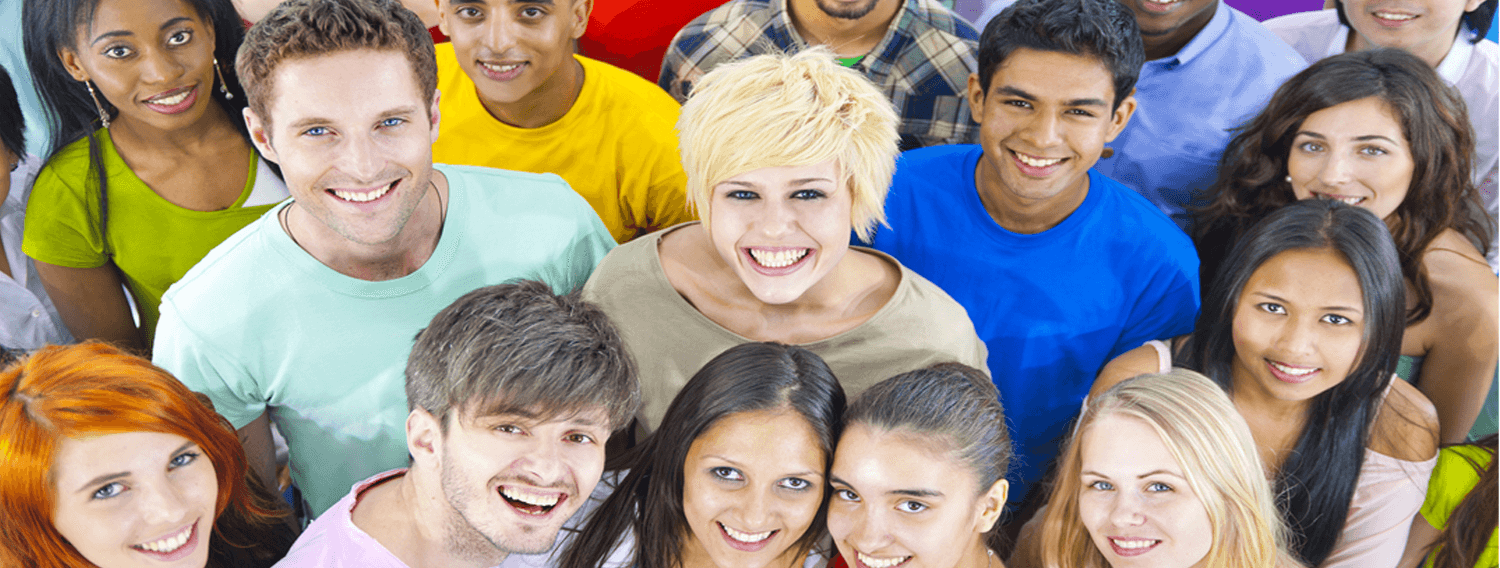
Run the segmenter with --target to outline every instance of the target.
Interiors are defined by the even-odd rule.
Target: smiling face
[[[816,0],[817,7],[828,16],[835,18],[847,20],[858,20],[871,13],[882,0]]]
[[[796,543],[810,527],[821,504],[825,482],[824,465],[826,457],[811,426],[796,412],[786,409],[750,411],[725,416],[692,442],[683,466],[683,509],[689,532],[682,545],[683,566],[706,566],[710,563],[718,568],[786,568],[798,559]]]
[[[1252,389],[1266,396],[1284,401],[1305,402],[1342,382],[1354,368],[1359,360],[1364,330],[1363,295],[1357,276],[1346,260],[1336,251],[1325,249],[1294,249],[1277,254],[1256,269],[1246,283],[1236,305],[1233,326],[1235,357],[1230,371],[1234,392]]]
[[[1388,103],[1376,97],[1367,97],[1320,110],[1308,116],[1295,136],[1287,165],[1294,193],[1298,199],[1318,198],[1339,200],[1368,209],[1382,220],[1391,216],[1404,200],[1411,184],[1415,162],[1398,117]]]
[[[873,430],[862,423],[850,426],[840,439],[830,477],[834,493],[829,506],[828,527],[839,551],[851,568],[947,568],[984,565],[989,554],[982,542],[984,533],[993,526],[1005,501],[1006,481],[1000,480],[995,487],[981,487],[972,469],[945,452],[932,450],[936,444],[915,434]]]
[[[441,0],[439,20],[442,30],[450,36],[459,65],[473,81],[482,100],[492,104],[513,104],[555,92],[548,86],[562,81],[562,74],[573,61],[573,42],[582,36],[586,28],[591,1],[587,0]]]
[[[1204,505],[1189,485],[1182,468],[1155,430],[1144,421],[1134,417],[1112,414],[1098,418],[1081,437],[1079,493],[1078,499],[1079,515],[1093,542],[1112,567],[1188,568],[1202,566],[1213,543],[1212,524]]]
[[[1346,17],[1355,32],[1350,38],[1351,51],[1383,47],[1404,48],[1432,64],[1448,53],[1453,43],[1464,12],[1475,10],[1484,0],[1341,0]]]
[[[1184,44],[1199,32],[1213,16],[1220,0],[1117,0],[1134,14],[1143,39],[1151,43]]]
[[[72,49],[59,54],[66,70],[78,81],[91,80],[100,96],[120,110],[114,121],[174,131],[197,123],[212,105],[214,32],[211,26],[184,0],[99,0],[91,23],[80,27]]]
[[[196,444],[176,434],[153,432],[128,432],[77,439],[61,438],[52,470],[55,505],[52,522],[58,531],[85,559],[103,568],[138,566],[200,568],[207,562],[210,533],[213,526],[218,487],[214,466]]]
[[[511,414],[481,417],[453,418],[437,446],[442,492],[458,518],[449,521],[450,541],[488,545],[503,552],[533,554],[550,550],[563,523],[576,512],[596,486],[603,469],[604,446],[610,433],[606,411],[598,408],[569,417],[543,419]]]
[[[992,211],[1041,207],[1064,217],[1082,201],[1088,187],[1087,172],[1098,160],[1105,145],[1123,129],[1135,107],[1134,97],[1128,97],[1111,113],[1114,98],[1113,77],[1099,59],[1056,52],[1037,51],[1023,48],[1013,51],[996,70],[987,93],[983,92],[975,75],[969,78],[969,96],[975,120],[981,124],[980,137],[984,152],[976,173],[981,197]]]
[[[266,118],[246,110],[246,120],[257,148],[269,159],[279,164],[297,207],[318,221],[298,237],[321,239],[355,245],[382,245],[400,237],[419,201],[431,191],[431,144],[437,137],[438,118],[436,97],[426,106],[407,58],[396,51],[357,50],[285,61],[276,68]]]
[[[768,304],[779,305],[795,301],[830,273],[846,255],[851,228],[852,199],[850,190],[839,182],[840,172],[836,162],[830,160],[813,165],[763,168],[731,177],[713,187],[709,210],[709,237],[715,249],[756,298]]]

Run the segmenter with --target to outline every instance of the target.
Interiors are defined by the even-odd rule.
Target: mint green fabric
[[[404,369],[414,336],[443,308],[474,288],[524,278],[544,281],[560,293],[580,288],[615,241],[589,205],[557,176],[462,166],[438,166],[451,186],[443,233],[433,254],[419,270],[396,280],[372,282],[341,275],[309,255],[287,236],[273,210],[219,246],[164,296],[153,360],[194,390],[209,395],[220,413],[239,429],[266,411],[289,443],[291,475],[315,516],[332,506],[356,483],[376,473],[406,465]]]

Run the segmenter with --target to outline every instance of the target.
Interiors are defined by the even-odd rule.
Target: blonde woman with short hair
[[[827,49],[810,49],[794,55],[759,55],[714,69],[695,86],[678,123],[688,199],[702,221],[678,225],[622,245],[604,259],[585,287],[585,298],[601,306],[616,323],[641,371],[644,406],[639,418],[648,431],[656,429],[670,401],[699,367],[727,348],[756,340],[801,345],[825,359],[851,395],[895,373],[951,361],[986,369],[985,350],[963,308],[940,289],[883,253],[850,245],[851,231],[864,239],[883,221],[883,204],[898,154],[897,116],[888,99],[861,74],[839,66]]]

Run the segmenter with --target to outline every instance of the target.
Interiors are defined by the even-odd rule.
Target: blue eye
[[[1087,484],[1087,488],[1099,491],[1110,491],[1114,490],[1114,486],[1110,482],[1099,480],[1091,483]]]
[[[185,452],[174,457],[169,463],[169,467],[174,469],[188,465],[194,462],[201,455],[194,452]]]
[[[389,128],[399,126],[407,122],[402,118],[396,118],[388,118],[381,121],[381,126]]]
[[[118,482],[112,482],[101,487],[92,494],[92,499],[108,499],[117,496],[123,492],[125,488],[124,485]]]
[[[1174,490],[1171,486],[1161,482],[1154,482],[1148,485],[1147,490],[1151,492],[1166,492]]]
[[[329,134],[329,128],[318,126],[309,128],[303,131],[302,134],[306,136],[319,137]]]
[[[826,193],[820,190],[810,189],[800,190],[793,193],[791,197],[794,199],[803,200],[816,200],[826,197]]]
[[[754,192],[746,190],[733,190],[726,193],[726,198],[737,200],[750,200],[757,199],[758,195]]]
[[[1323,150],[1323,146],[1315,142],[1305,142],[1298,145],[1299,149],[1305,152],[1317,152]]]

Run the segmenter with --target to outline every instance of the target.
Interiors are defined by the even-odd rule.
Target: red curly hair
[[[0,566],[92,567],[52,525],[55,495],[50,472],[61,438],[143,431],[177,434],[197,444],[213,464],[218,484],[215,520],[216,534],[228,516],[278,521],[279,513],[265,508],[263,500],[253,498],[247,477],[247,462],[233,427],[201,399],[160,367],[103,343],[92,342],[70,346],[47,346],[0,372],[0,447],[0,510],[6,511],[8,520],[0,525]],[[223,515],[232,504],[240,515]]]

